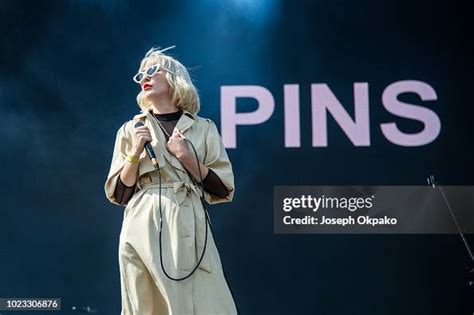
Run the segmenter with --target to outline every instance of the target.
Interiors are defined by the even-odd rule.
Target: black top
[[[173,112],[169,113],[159,114],[153,113],[153,114],[158,120],[162,121],[179,120],[179,119],[182,115],[183,111],[181,110],[176,111],[178,112]]]
[[[203,186],[206,191],[219,197],[223,198],[228,195],[229,192],[227,188],[222,182],[218,176],[210,169],[207,175],[203,180]],[[159,114],[152,113],[160,122],[163,126],[166,131],[171,135],[179,119],[184,112],[180,109],[179,111],[171,113]],[[119,204],[126,205],[134,193],[136,188],[136,184],[130,187],[125,185],[121,180],[119,175],[119,179],[114,194],[116,199]],[[167,142],[169,138],[166,133],[162,132],[165,138]],[[192,176],[190,175],[193,180]]]
[[[178,121],[182,115],[183,111],[179,110],[180,111],[169,113],[161,114],[157,114],[153,113],[154,117],[158,119],[166,131],[167,133],[171,135]],[[168,135],[164,132],[163,131],[163,135],[165,136],[166,141],[170,140],[169,139]]]

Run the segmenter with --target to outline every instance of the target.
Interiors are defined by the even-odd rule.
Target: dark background
[[[212,118],[220,128],[220,85],[264,85],[275,97],[275,113],[262,125],[238,127],[237,148],[227,150],[235,171],[236,194],[233,203],[210,207],[215,235],[232,290],[242,314],[469,314],[463,276],[467,255],[457,235],[273,235],[273,185],[424,185],[426,176],[433,174],[445,185],[474,185],[473,169],[472,42],[472,11],[468,1],[312,1],[148,1],[65,0],[61,1],[0,1],[0,48],[0,96],[1,164],[2,170],[0,232],[0,297],[60,297],[63,303],[63,313],[70,313],[71,305],[96,307],[99,314],[120,314],[120,287],[117,252],[123,209],[107,202],[102,188],[110,165],[116,130],[140,110],[134,101],[139,88],[131,79],[146,51],[153,46],[178,45],[170,53],[189,67],[202,99],[200,116]],[[370,103],[371,147],[354,147],[334,121],[328,120],[329,147],[312,148],[310,83],[326,83],[351,114],[354,82],[369,82]],[[381,97],[384,87],[399,80],[421,80],[434,87],[439,100],[424,103],[415,95],[402,95],[400,99],[431,108],[441,118],[442,130],[437,139],[426,146],[406,148],[389,143],[380,132],[379,123],[395,121],[404,132],[416,132],[423,128],[416,121],[395,117],[382,108]],[[283,84],[300,84],[301,148],[284,148]],[[256,102],[239,100],[238,111],[255,111]]]

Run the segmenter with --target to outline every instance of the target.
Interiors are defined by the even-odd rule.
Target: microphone
[[[154,151],[149,141],[148,140],[145,144],[145,149],[150,160],[157,170],[159,169],[159,165]],[[134,128],[140,127],[145,125],[141,122],[137,122],[134,126]]]

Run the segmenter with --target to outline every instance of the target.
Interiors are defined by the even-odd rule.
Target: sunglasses
[[[171,71],[163,67],[159,64],[156,64],[151,66],[147,69],[145,71],[139,72],[134,76],[133,77],[133,81],[139,84],[140,84],[143,79],[144,79],[145,75],[149,77],[151,77],[155,74],[161,69],[162,69],[172,74],[175,74]]]

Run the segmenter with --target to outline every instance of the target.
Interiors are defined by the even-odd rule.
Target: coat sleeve
[[[204,161],[204,165],[213,171],[219,178],[226,187],[229,193],[224,197],[220,197],[211,193],[204,191],[205,200],[210,204],[229,202],[233,201],[234,191],[234,176],[232,166],[216,126],[212,120],[206,119],[209,126],[205,142],[206,152]]]
[[[115,194],[119,179],[121,170],[122,170],[125,164],[127,154],[129,154],[131,150],[131,135],[126,131],[127,121],[117,131],[115,143],[112,158],[110,169],[107,178],[105,182],[104,188],[107,199],[112,203],[117,205],[126,206],[126,203],[122,205],[118,199],[117,201]]]

